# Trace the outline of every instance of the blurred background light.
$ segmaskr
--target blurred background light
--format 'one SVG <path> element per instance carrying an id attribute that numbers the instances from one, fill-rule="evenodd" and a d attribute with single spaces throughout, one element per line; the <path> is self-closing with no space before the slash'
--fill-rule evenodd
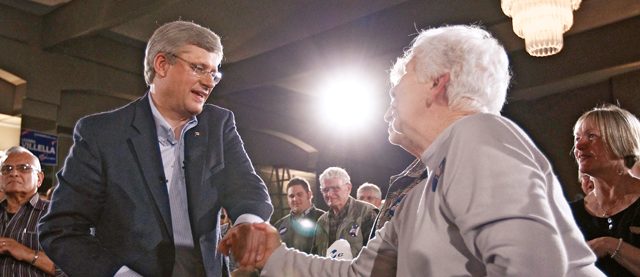
<path id="1" fill-rule="evenodd" d="M 358 130 L 368 127 L 375 116 L 377 87 L 375 86 L 380 82 L 375 82 L 365 74 L 355 70 L 341 72 L 336 72 L 323 78 L 320 78 L 321 82 L 317 90 L 317 94 L 320 98 L 319 105 L 319 109 L 320 117 L 324 124 L 344 131 L 349 130 Z"/>

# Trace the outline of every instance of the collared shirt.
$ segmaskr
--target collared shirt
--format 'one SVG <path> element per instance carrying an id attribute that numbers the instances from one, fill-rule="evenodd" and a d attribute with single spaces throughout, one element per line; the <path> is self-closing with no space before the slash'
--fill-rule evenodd
<path id="1" fill-rule="evenodd" d="M 37 229 L 37 224 L 39 220 L 47 211 L 49 202 L 40 199 L 38 194 L 36 193 L 21 207 L 16 214 L 10 217 L 6 210 L 7 204 L 7 199 L 0 201 L 0 237 L 7 237 L 13 239 L 27 247 L 35 251 L 36 250 L 42 251 L 38 238 Z M 18 261 L 8 254 L 0 255 L 0 276 L 12 276 L 16 277 L 29 276 L 49 276 L 45 272 L 26 262 Z M 56 268 L 56 276 L 66 276 L 63 272 Z"/>
<path id="2" fill-rule="evenodd" d="M 329 231 L 329 237 L 332 242 L 337 239 L 341 239 L 340 238 L 336 238 L 339 225 L 343 222 L 349 208 L 350 201 L 347 201 L 344 207 L 336 214 L 333 209 L 329 209 L 328 213 Z"/>
<path id="3" fill-rule="evenodd" d="M 190 129 L 196 126 L 198 122 L 195 116 L 190 119 L 184 126 L 181 131 L 180 137 L 176 138 L 173 129 L 156 108 L 152 98 L 150 104 L 156 127 L 160 151 L 165 175 L 170 207 L 174 244 L 176 251 L 176 258 L 174 268 L 174 274 L 179 275 L 187 274 L 192 275 L 204 269 L 202 263 L 199 251 L 195 250 L 189 215 L 186 182 L 183 165 L 184 163 L 184 134 Z"/>
<path id="4" fill-rule="evenodd" d="M 375 222 L 376 229 L 380 229 L 388 221 L 392 218 L 398 206 L 409 191 L 428 176 L 428 170 L 425 164 L 419 159 L 415 159 L 403 172 L 390 178 L 390 183 L 385 202 Z M 370 233 L 372 239 L 375 235 L 375 231 Z"/>

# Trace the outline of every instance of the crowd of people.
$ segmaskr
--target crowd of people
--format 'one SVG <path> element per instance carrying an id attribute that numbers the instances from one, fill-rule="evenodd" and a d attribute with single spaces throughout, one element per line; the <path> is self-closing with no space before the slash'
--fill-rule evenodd
<path id="1" fill-rule="evenodd" d="M 319 175 L 319 189 L 328 211 L 317 209 L 309 181 L 298 177 L 289 180 L 285 189 L 290 214 L 269 224 L 273 210 L 266 185 L 256 173 L 246 153 L 230 110 L 205 103 L 222 76 L 218 69 L 224 55 L 219 35 L 192 22 L 176 21 L 160 26 L 148 40 L 143 71 L 149 89 L 141 98 L 117 110 L 85 117 L 77 122 L 73 135 L 74 143 L 57 178 L 58 183 L 50 202 L 40 198 L 37 192 L 44 177 L 38 158 L 22 146 L 9 149 L 0 166 L 0 189 L 5 195 L 0 204 L 0 276 L 222 276 L 246 274 L 275 276 L 640 276 L 640 121 L 631 113 L 614 105 L 600 105 L 583 114 L 574 125 L 574 156 L 579 168 L 578 175 L 585 197 L 569 204 L 548 160 L 519 126 L 501 115 L 511 75 L 506 51 L 490 33 L 477 26 L 457 25 L 422 30 L 391 69 L 390 104 L 385 116 L 390 144 L 398 145 L 416 158 L 403 172 L 391 178 L 384 198 L 378 185 L 367 183 L 359 185 L 354 199 L 352 181 L 346 169 L 330 166 Z"/>

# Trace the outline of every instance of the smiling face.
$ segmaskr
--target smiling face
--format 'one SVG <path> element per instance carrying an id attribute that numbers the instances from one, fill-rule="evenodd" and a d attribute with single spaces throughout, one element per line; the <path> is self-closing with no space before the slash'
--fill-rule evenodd
<path id="1" fill-rule="evenodd" d="M 200 67 L 207 71 L 216 71 L 221 61 L 220 56 L 193 45 L 187 45 L 182 47 L 175 53 L 160 53 L 156 56 L 155 63 L 156 76 L 154 79 L 152 93 L 154 102 L 162 114 L 171 118 L 189 118 L 202 112 L 203 106 L 211 94 L 212 90 L 216 84 L 210 74 L 205 74 L 201 76 L 195 73 L 192 67 L 195 65 Z"/>
<path id="2" fill-rule="evenodd" d="M 333 211 L 337 213 L 345 206 L 349 198 L 351 190 L 351 184 L 346 182 L 342 179 L 338 177 L 328 178 L 323 181 L 320 188 L 324 199 L 327 204 Z"/>
<path id="3" fill-rule="evenodd" d="M 44 178 L 44 174 L 40 170 L 39 165 L 35 157 L 23 152 L 15 152 L 10 154 L 2 164 L 3 169 L 11 167 L 11 169 L 6 172 L 3 171 L 0 177 L 0 187 L 8 197 L 12 197 L 14 195 L 19 195 L 22 197 L 27 197 L 36 193 Z"/>
<path id="4" fill-rule="evenodd" d="M 578 164 L 580 172 L 595 177 L 597 177 L 604 173 L 611 172 L 615 172 L 620 166 L 620 160 L 613 155 L 605 143 L 601 132 L 595 123 L 589 120 L 583 120 L 576 125 L 574 136 L 574 156 Z"/>
<path id="5" fill-rule="evenodd" d="M 302 213 L 311 207 L 311 201 L 312 197 L 310 192 L 305 191 L 305 189 L 300 185 L 293 185 L 288 188 L 287 193 L 287 197 L 289 206 L 293 214 L 298 215 Z"/>

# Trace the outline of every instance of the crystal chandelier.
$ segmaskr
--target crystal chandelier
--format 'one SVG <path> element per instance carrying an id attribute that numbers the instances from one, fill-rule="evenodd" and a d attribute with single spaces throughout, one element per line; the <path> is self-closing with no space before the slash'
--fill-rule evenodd
<path id="1" fill-rule="evenodd" d="M 563 48 L 563 33 L 570 29 L 573 23 L 573 10 L 577 10 L 582 0 L 502 0 L 501 7 L 504 13 L 513 19 L 513 30 L 519 37 L 524 38 L 527 52 L 532 56 L 541 57 L 552 55 L 557 53 Z"/>

